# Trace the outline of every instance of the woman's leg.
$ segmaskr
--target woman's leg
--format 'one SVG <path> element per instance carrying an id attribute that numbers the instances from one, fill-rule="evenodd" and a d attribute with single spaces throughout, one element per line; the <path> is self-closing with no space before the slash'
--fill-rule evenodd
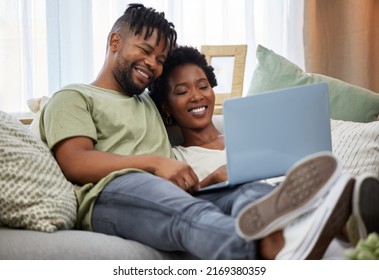
<path id="1" fill-rule="evenodd" d="M 209 201 L 213 204 L 220 208 L 223 213 L 236 217 L 242 208 L 254 201 L 266 195 L 272 191 L 275 187 L 269 184 L 256 181 L 243 184 L 234 187 L 208 191 L 200 192 L 194 195 L 197 197 Z"/>
<path id="2" fill-rule="evenodd" d="M 235 218 L 224 214 L 219 207 L 208 201 L 194 197 L 187 193 L 170 182 L 147 173 L 131 173 L 119 177 L 110 182 L 98 197 L 93 210 L 92 225 L 94 231 L 118 236 L 137 241 L 158 249 L 168 251 L 185 251 L 203 259 L 255 259 L 257 255 L 255 242 L 248 242 L 238 236 L 235 229 Z"/>

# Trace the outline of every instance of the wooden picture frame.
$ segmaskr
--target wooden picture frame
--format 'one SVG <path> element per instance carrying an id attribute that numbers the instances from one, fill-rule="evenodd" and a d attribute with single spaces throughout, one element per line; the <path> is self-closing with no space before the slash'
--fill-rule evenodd
<path id="1" fill-rule="evenodd" d="M 201 52 L 205 55 L 207 62 L 214 67 L 216 76 L 219 86 L 214 87 L 216 98 L 214 114 L 222 114 L 222 107 L 224 100 L 235 97 L 242 97 L 243 87 L 245 66 L 247 49 L 247 45 L 203 45 L 201 48 Z M 220 58 L 217 62 L 214 58 Z"/>

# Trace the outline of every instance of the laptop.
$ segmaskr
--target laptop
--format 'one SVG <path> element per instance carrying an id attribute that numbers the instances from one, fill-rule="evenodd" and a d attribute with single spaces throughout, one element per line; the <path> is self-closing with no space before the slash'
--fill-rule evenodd
<path id="1" fill-rule="evenodd" d="M 310 154 L 322 151 L 332 151 L 328 85 L 324 83 L 314 84 L 281 89 L 250 96 L 225 100 L 223 105 L 224 125 L 224 138 L 226 150 L 228 181 L 205 187 L 199 191 L 206 191 L 226 187 L 232 187 L 236 185 L 253 181 L 264 180 L 276 184 L 283 180 L 285 174 L 295 162 Z"/>

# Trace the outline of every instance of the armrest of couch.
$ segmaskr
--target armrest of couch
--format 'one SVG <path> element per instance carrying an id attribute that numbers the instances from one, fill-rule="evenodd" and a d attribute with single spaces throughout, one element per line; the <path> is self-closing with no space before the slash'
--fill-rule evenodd
<path id="1" fill-rule="evenodd" d="M 177 252 L 162 252 L 137 242 L 99 233 L 75 230 L 63 230 L 52 233 L 48 233 L 29 230 L 0 227 L 0 259 L 25 260 L 33 259 L 36 260 L 52 260 L 56 259 L 61 260 L 91 260 L 100 259 L 117 260 L 115 259 L 130 260 L 173 259 L 193 259 L 194 257 L 188 254 Z"/>
<path id="2" fill-rule="evenodd" d="M 34 115 L 32 112 L 23 112 L 21 113 L 10 113 L 10 115 L 11 115 L 17 119 L 23 124 L 26 125 L 30 125 L 32 123 Z"/>

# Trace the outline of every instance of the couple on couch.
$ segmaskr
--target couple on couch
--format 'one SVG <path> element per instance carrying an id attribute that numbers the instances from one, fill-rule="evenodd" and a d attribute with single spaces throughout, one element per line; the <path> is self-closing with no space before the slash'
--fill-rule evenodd
<path id="1" fill-rule="evenodd" d="M 186 251 L 201 259 L 290 259 L 321 258 L 330 242 L 342 229 L 351 213 L 351 201 L 354 191 L 364 197 L 378 182 L 376 178 L 366 178 L 361 185 L 348 175 L 342 174 L 340 162 L 328 152 L 314 155 L 299 162 L 289 171 L 283 183 L 275 189 L 270 185 L 256 182 L 247 183 L 234 188 L 211 192 L 196 192 L 200 188 L 226 179 L 223 137 L 212 124 L 214 101 L 213 87 L 217 84 L 212 68 L 206 64 L 205 58 L 195 49 L 187 47 L 176 47 L 176 34 L 173 24 L 164 19 L 164 14 L 138 4 L 132 4 L 116 22 L 109 35 L 106 58 L 102 69 L 95 81 L 89 85 L 77 84 L 68 86 L 55 93 L 41 114 L 41 136 L 51 150 L 68 180 L 76 184 L 76 193 L 79 204 L 77 227 L 134 240 L 164 251 Z M 173 152 L 162 120 L 153 99 L 161 110 L 167 123 L 174 121 L 181 128 L 185 142 Z M 207 153 L 204 163 L 198 162 L 201 170 L 192 168 L 190 164 L 174 158 L 181 156 L 190 162 L 197 148 Z M 361 232 L 377 230 L 371 220 L 358 210 Z M 315 223 L 317 234 L 308 234 Z M 150 86 L 152 98 L 144 90 Z M 373 210 L 378 213 L 379 209 L 365 209 L 369 212 Z"/>

